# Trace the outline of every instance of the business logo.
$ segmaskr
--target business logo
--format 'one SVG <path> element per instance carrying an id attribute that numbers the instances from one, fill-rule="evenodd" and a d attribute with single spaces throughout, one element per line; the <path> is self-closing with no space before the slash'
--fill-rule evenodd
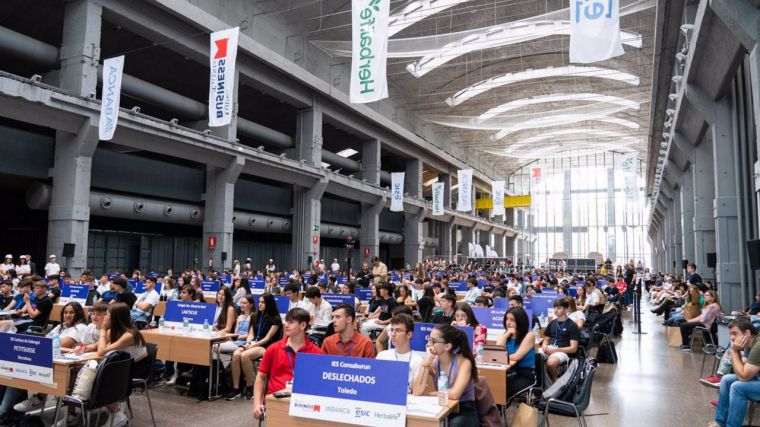
<path id="1" fill-rule="evenodd" d="M 295 402 L 294 404 L 295 408 L 312 412 L 320 412 L 321 407 L 319 406 L 321 405 L 306 404 L 299 402 Z"/>
<path id="2" fill-rule="evenodd" d="M 210 43 L 210 79 L 209 102 L 209 126 L 224 126 L 230 123 L 233 112 L 233 93 L 235 73 L 235 65 L 239 28 L 233 28 L 212 33 Z"/>

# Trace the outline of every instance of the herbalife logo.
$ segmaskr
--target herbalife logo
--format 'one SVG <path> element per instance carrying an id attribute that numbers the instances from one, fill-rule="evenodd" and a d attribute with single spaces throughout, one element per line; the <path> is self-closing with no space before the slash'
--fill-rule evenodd
<path id="1" fill-rule="evenodd" d="M 359 82 L 361 88 L 360 93 L 364 94 L 375 92 L 375 82 L 373 78 L 371 69 L 375 56 L 373 49 L 373 38 L 375 35 L 375 14 L 380 11 L 380 6 L 383 1 L 390 1 L 388 0 L 368 0 L 365 8 L 360 11 L 359 15 L 360 19 L 359 32 L 359 47 L 360 45 L 359 58 L 360 63 L 358 72 Z"/>

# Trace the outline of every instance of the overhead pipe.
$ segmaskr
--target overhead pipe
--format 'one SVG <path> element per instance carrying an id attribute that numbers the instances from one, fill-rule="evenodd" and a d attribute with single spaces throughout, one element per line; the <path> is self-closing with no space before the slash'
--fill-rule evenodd
<path id="1" fill-rule="evenodd" d="M 204 209 L 200 206 L 184 203 L 95 191 L 90 191 L 89 207 L 91 215 L 115 218 L 201 226 L 203 222 Z M 233 214 L 234 229 L 249 231 L 283 234 L 291 234 L 292 226 L 290 218 L 264 214 L 253 213 L 235 210 Z M 48 210 L 52 199 L 52 185 L 36 182 L 26 190 L 26 203 L 31 210 Z M 353 227 L 321 222 L 320 237 L 345 240 L 350 235 L 355 239 L 359 238 L 360 229 Z M 379 235 L 380 243 L 395 244 L 403 243 L 403 234 L 381 231 Z"/>

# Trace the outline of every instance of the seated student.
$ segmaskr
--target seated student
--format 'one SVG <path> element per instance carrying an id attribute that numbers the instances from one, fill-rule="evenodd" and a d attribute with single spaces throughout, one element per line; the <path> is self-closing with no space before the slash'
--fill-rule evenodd
<path id="1" fill-rule="evenodd" d="M 97 284 L 96 290 L 101 296 L 107 292 L 111 291 L 109 278 L 108 274 L 102 274 Z"/>
<path id="2" fill-rule="evenodd" d="M 512 307 L 506 313 L 503 320 L 505 331 L 497 340 L 497 345 L 505 345 L 509 356 L 509 361 L 507 377 L 507 398 L 511 398 L 518 392 L 532 385 L 535 381 L 535 333 L 529 329 L 529 321 L 526 311 L 521 307 Z"/>
<path id="3" fill-rule="evenodd" d="M 370 313 L 366 320 L 362 324 L 360 330 L 363 335 L 369 335 L 370 332 L 377 330 L 381 330 L 389 324 L 392 316 L 392 310 L 398 305 L 392 294 L 392 285 L 384 283 L 375 286 L 379 295 L 379 302 L 376 309 Z"/>
<path id="4" fill-rule="evenodd" d="M 10 303 L 9 301 L 3 310 L 21 310 L 25 304 L 24 299 L 24 295 L 29 294 L 32 301 L 37 297 L 31 292 L 34 281 L 30 278 L 25 278 L 20 281 L 17 286 L 17 291 L 16 295 L 12 297 Z"/>
<path id="5" fill-rule="evenodd" d="M 554 315 L 557 317 L 545 328 L 542 350 L 547 358 L 546 369 L 552 381 L 555 381 L 558 375 L 558 371 L 559 365 L 567 362 L 571 356 L 574 356 L 577 351 L 580 338 L 580 330 L 573 321 L 568 321 L 567 312 L 569 308 L 569 303 L 564 299 L 557 299 L 554 303 Z"/>
<path id="6" fill-rule="evenodd" d="M 430 323 L 441 324 L 446 324 L 450 325 L 454 318 L 454 307 L 457 303 L 456 296 L 449 293 L 441 295 L 439 299 L 441 306 L 442 310 L 434 312 Z"/>
<path id="7" fill-rule="evenodd" d="M 148 369 L 147 363 L 139 363 L 147 360 L 147 351 L 144 338 L 140 332 L 131 322 L 129 306 L 123 303 L 114 303 L 109 305 L 108 312 L 104 319 L 98 342 L 97 351 L 98 356 L 103 357 L 114 351 L 125 351 L 132 357 L 133 361 L 132 373 L 133 377 L 143 376 Z M 111 415 L 111 426 L 122 426 L 127 425 L 129 420 L 119 404 L 112 404 L 106 406 Z"/>
<path id="8" fill-rule="evenodd" d="M 568 302 L 569 306 L 568 313 L 568 318 L 575 322 L 579 329 L 583 329 L 586 319 L 585 313 L 581 310 L 577 310 L 576 302 L 574 298 L 570 296 L 567 296 L 563 298 Z"/>
<path id="9" fill-rule="evenodd" d="M 732 362 L 734 373 L 723 375 L 720 382 L 719 398 L 714 421 L 709 424 L 710 427 L 738 427 L 742 426 L 746 414 L 748 401 L 760 400 L 760 382 L 757 378 L 760 368 L 760 341 L 757 332 L 747 319 L 739 319 L 729 324 L 729 333 L 732 344 L 730 348 Z M 742 356 L 742 352 L 749 350 L 746 362 Z"/>
<path id="10" fill-rule="evenodd" d="M 470 305 L 464 302 L 460 302 L 455 305 L 454 314 L 454 319 L 451 324 L 454 326 L 470 326 L 474 328 L 473 343 L 473 349 L 477 348 L 477 344 L 485 344 L 487 340 L 487 328 L 478 322 Z"/>
<path id="11" fill-rule="evenodd" d="M 251 399 L 253 395 L 253 387 L 255 380 L 253 362 L 262 358 L 267 348 L 281 339 L 282 335 L 282 322 L 274 296 L 268 293 L 263 293 L 259 299 L 258 311 L 251 316 L 250 326 L 242 344 L 233 354 L 231 367 L 233 386 L 233 390 L 227 395 L 227 400 L 235 400 L 243 394 L 240 384 L 241 371 L 245 377 L 246 383 L 245 395 L 246 399 Z M 249 295 L 244 300 L 249 299 L 254 300 Z"/>
<path id="12" fill-rule="evenodd" d="M 332 321 L 332 307 L 329 302 L 322 299 L 320 290 L 316 287 L 309 287 L 305 293 L 305 298 L 309 300 L 306 310 L 310 315 L 314 326 L 320 328 L 326 328 Z"/>
<path id="13" fill-rule="evenodd" d="M 218 346 L 222 362 L 226 368 L 230 363 L 233 353 L 246 344 L 246 342 L 249 332 L 251 319 L 256 312 L 255 302 L 252 295 L 248 295 L 239 301 L 240 313 L 237 317 L 236 322 L 236 332 L 237 336 L 235 340 L 227 341 L 222 343 Z"/>
<path id="14" fill-rule="evenodd" d="M 472 277 L 467 280 L 466 284 L 468 289 L 463 301 L 469 304 L 474 304 L 476 298 L 482 294 L 482 290 L 478 287 L 477 282 L 477 278 Z"/>
<path id="15" fill-rule="evenodd" d="M 365 336 L 357 332 L 355 320 L 356 316 L 355 310 L 352 306 L 345 304 L 341 304 L 333 310 L 333 324 L 335 333 L 325 338 L 321 348 L 323 354 L 365 358 L 375 358 L 375 353 L 372 341 Z"/>
<path id="16" fill-rule="evenodd" d="M 9 320 L 0 321 L 0 330 L 11 330 L 13 326 L 17 332 L 25 332 L 30 327 L 41 327 L 43 330 L 47 325 L 48 321 L 53 308 L 53 303 L 47 295 L 47 283 L 37 276 L 33 276 L 37 279 L 33 283 L 33 294 L 28 293 L 28 283 L 26 293 L 20 294 L 22 296 L 23 306 L 19 309 L 18 313 L 13 319 Z M 21 282 L 19 285 L 19 292 L 21 292 Z M 31 295 L 36 296 L 33 299 Z"/>
<path id="17" fill-rule="evenodd" d="M 89 310 L 91 321 L 91 323 L 87 324 L 82 332 L 80 344 L 83 344 L 83 347 L 77 347 L 77 354 L 80 354 L 90 352 L 96 352 L 99 338 L 103 323 L 108 310 L 108 305 L 104 303 L 95 303 Z"/>
<path id="18" fill-rule="evenodd" d="M 351 281 L 341 286 L 340 293 L 343 294 L 350 295 L 354 295 L 354 306 L 357 311 L 361 305 L 361 302 L 355 293 L 355 282 Z"/>
<path id="19" fill-rule="evenodd" d="M 260 419 L 264 413 L 265 396 L 283 389 L 292 383 L 295 365 L 297 361 L 297 353 L 321 354 L 321 350 L 304 335 L 310 321 L 310 315 L 305 309 L 295 308 L 286 313 L 284 329 L 285 337 L 268 348 L 263 357 L 255 380 L 253 404 L 253 414 L 255 419 Z"/>
<path id="20" fill-rule="evenodd" d="M 308 301 L 304 301 L 299 298 L 299 287 L 295 284 L 291 283 L 285 286 L 284 292 L 285 296 L 290 297 L 288 311 L 294 308 L 301 308 L 306 309 L 309 303 Z"/>
<path id="21" fill-rule="evenodd" d="M 13 297 L 13 285 L 12 281 L 8 280 L 3 280 L 0 284 L 0 310 L 4 310 L 14 302 Z"/>
<path id="22" fill-rule="evenodd" d="M 474 307 L 479 308 L 486 308 L 490 307 L 490 303 L 489 298 L 482 296 L 480 296 L 475 299 L 475 302 Z"/>
<path id="23" fill-rule="evenodd" d="M 142 321 L 147 322 L 151 316 L 154 308 L 159 301 L 159 295 L 155 289 L 156 279 L 152 277 L 146 277 L 144 281 L 145 291 L 136 300 L 132 308 L 131 315 L 132 321 Z"/>
<path id="24" fill-rule="evenodd" d="M 515 295 L 508 298 L 510 299 L 508 301 L 509 308 L 517 307 L 524 308 L 524 303 L 523 298 L 519 295 Z M 540 326 L 540 321 L 537 315 L 534 313 L 531 320 L 531 324 L 534 325 L 539 324 Z"/>
<path id="25" fill-rule="evenodd" d="M 755 295 L 755 299 L 752 303 L 748 308 L 744 310 L 747 314 L 752 315 L 758 315 L 759 312 L 760 314 L 760 293 L 759 293 Z"/>
<path id="26" fill-rule="evenodd" d="M 132 292 L 127 290 L 127 281 L 122 278 L 116 278 L 111 281 L 113 289 L 116 293 L 115 298 L 110 301 L 109 300 L 109 304 L 114 304 L 118 302 L 124 303 L 129 307 L 133 306 L 137 298 Z"/>
<path id="27" fill-rule="evenodd" d="M 376 353 L 383 351 L 387 348 L 388 344 L 391 334 L 391 325 L 389 324 L 380 334 L 375 341 L 374 345 Z M 397 306 L 393 309 L 391 313 L 392 317 L 401 314 L 406 314 L 413 318 L 412 309 L 408 306 Z"/>
<path id="28" fill-rule="evenodd" d="M 58 302 L 60 298 L 62 291 L 59 285 L 59 275 L 47 276 L 49 286 L 50 288 L 48 292 L 48 296 L 54 304 Z"/>
<path id="29" fill-rule="evenodd" d="M 214 319 L 214 330 L 219 332 L 232 333 L 235 325 L 235 310 L 231 290 L 225 286 L 218 291 L 216 295 L 216 302 L 217 306 Z"/>
<path id="30" fill-rule="evenodd" d="M 678 349 L 690 349 L 690 344 L 692 331 L 699 326 L 704 327 L 709 331 L 722 310 L 719 301 L 717 293 L 715 291 L 709 290 L 703 293 L 705 305 L 700 315 L 681 324 L 680 329 L 682 340 L 682 344 Z"/>
<path id="31" fill-rule="evenodd" d="M 417 301 L 417 306 L 419 315 L 422 321 L 422 322 L 428 323 L 432 315 L 434 306 L 435 308 L 434 293 L 432 287 L 428 284 L 423 285 L 421 297 Z"/>
<path id="32" fill-rule="evenodd" d="M 586 300 L 585 307 L 580 309 L 586 311 L 594 309 L 599 309 L 599 307 L 602 303 L 601 290 L 597 289 L 595 283 L 589 280 L 584 283 L 584 287 L 586 291 Z"/>
<path id="33" fill-rule="evenodd" d="M 197 293 L 196 288 L 191 285 L 185 285 L 180 289 L 179 296 L 179 300 L 185 302 L 191 302 L 196 301 L 196 297 Z"/>
<path id="34" fill-rule="evenodd" d="M 395 348 L 381 351 L 377 355 L 376 359 L 383 360 L 409 362 L 408 393 L 411 393 L 414 380 L 419 373 L 420 367 L 423 362 L 422 356 L 411 350 L 410 343 L 414 330 L 414 323 L 413 319 L 410 315 L 401 313 L 393 316 L 390 323 L 390 339 Z"/>
<path id="35" fill-rule="evenodd" d="M 474 379 L 478 379 L 478 372 L 466 333 L 450 325 L 440 324 L 435 327 L 431 333 L 427 348 L 426 357 L 418 374 L 413 383 L 413 394 L 418 396 L 423 395 L 427 387 L 428 380 L 432 378 L 433 386 L 437 389 L 438 376 L 442 373 L 448 378 L 448 398 L 459 401 L 459 412 L 450 414 L 448 421 L 450 427 L 467 427 L 479 425 L 480 421 L 475 400 L 475 392 Z"/>

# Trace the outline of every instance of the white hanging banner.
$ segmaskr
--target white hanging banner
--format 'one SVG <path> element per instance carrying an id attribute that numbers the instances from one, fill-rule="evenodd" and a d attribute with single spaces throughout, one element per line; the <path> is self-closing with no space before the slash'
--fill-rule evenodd
<path id="1" fill-rule="evenodd" d="M 235 66 L 238 42 L 239 27 L 213 32 L 210 38 L 210 58 L 209 113 L 209 127 L 216 127 L 229 125 L 233 114 L 234 101 L 233 97 L 235 80 Z"/>
<path id="2" fill-rule="evenodd" d="M 571 63 L 591 63 L 601 61 L 624 54 L 620 36 L 619 0 L 570 0 L 570 13 L 571 23 L 569 57 Z"/>
<path id="3" fill-rule="evenodd" d="M 433 202 L 432 211 L 432 216 L 439 216 L 444 214 L 444 192 L 445 190 L 443 182 L 432 183 L 432 204 Z"/>
<path id="4" fill-rule="evenodd" d="M 123 71 L 124 59 L 124 55 L 106 59 L 105 58 L 102 69 L 102 95 L 100 116 L 99 123 L 99 139 L 105 141 L 111 140 L 114 134 L 117 124 L 120 105 L 120 95 Z"/>
<path id="5" fill-rule="evenodd" d="M 458 196 L 457 211 L 465 212 L 473 210 L 472 201 L 472 179 L 473 169 L 457 170 L 458 182 Z"/>
<path id="6" fill-rule="evenodd" d="M 367 103 L 377 101 L 388 97 L 386 69 L 388 38 L 389 0 L 352 0 L 352 60 L 350 84 L 350 103 Z"/>
<path id="7" fill-rule="evenodd" d="M 637 183 L 638 158 L 635 153 L 631 153 L 620 156 L 617 156 L 615 164 L 616 170 L 622 171 L 624 180 L 623 189 L 626 200 L 634 202 L 639 200 L 638 194 Z"/>
<path id="8" fill-rule="evenodd" d="M 405 172 L 395 172 L 391 174 L 391 202 L 390 211 L 397 212 L 403 212 L 403 202 L 404 186 Z"/>
<path id="9" fill-rule="evenodd" d="M 494 181 L 492 184 L 493 204 L 492 213 L 493 216 L 499 216 L 504 215 L 505 212 L 504 201 L 505 181 Z"/>

